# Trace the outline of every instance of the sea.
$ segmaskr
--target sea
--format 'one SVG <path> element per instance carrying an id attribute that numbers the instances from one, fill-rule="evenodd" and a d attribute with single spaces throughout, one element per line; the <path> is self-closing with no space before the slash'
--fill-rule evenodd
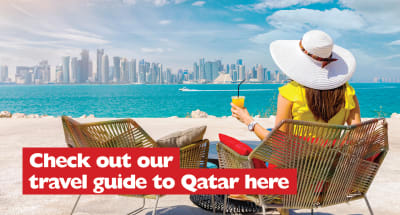
<path id="1" fill-rule="evenodd" d="M 110 117 L 122 118 L 129 117 L 136 118 L 147 117 L 151 118 L 176 116 L 181 117 L 188 117 L 192 111 L 198 109 L 212 115 L 219 117 L 231 115 L 230 108 L 231 97 L 238 95 L 237 84 L 217 85 L 209 84 L 207 85 L 0 85 L 0 110 L 30 114 L 48 115 L 57 116 L 66 115 L 76 117 L 92 114 L 96 117 Z M 400 113 L 400 84 L 394 83 L 352 83 L 360 104 L 362 117 L 372 118 L 377 117 L 389 117 L 393 112 Z M 245 97 L 245 105 L 251 114 L 266 117 L 276 114 L 276 102 L 279 88 L 283 84 L 243 84 L 240 88 L 240 95 Z M 179 91 L 185 87 L 186 91 Z"/>

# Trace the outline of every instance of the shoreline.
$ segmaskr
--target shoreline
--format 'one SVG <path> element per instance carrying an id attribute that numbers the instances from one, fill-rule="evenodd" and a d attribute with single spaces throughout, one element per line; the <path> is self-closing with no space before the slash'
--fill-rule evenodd
<path id="1" fill-rule="evenodd" d="M 124 117 L 96 117 L 95 115 L 91 114 L 88 115 L 84 114 L 83 116 L 77 117 L 67 116 L 76 119 L 124 119 L 128 118 L 135 119 L 235 119 L 231 116 L 223 116 L 219 117 L 217 116 L 209 115 L 205 117 L 187 117 L 189 116 L 183 117 L 174 116 L 162 117 L 128 117 L 130 116 Z M 57 116 L 33 114 L 15 113 L 12 114 L 8 116 L 3 116 L 3 111 L 1 111 L 0 114 L 0 120 L 11 119 L 61 119 L 61 116 Z M 389 117 L 362 117 L 361 120 L 363 121 L 371 119 L 379 118 L 392 119 L 400 119 L 400 114 L 396 113 L 392 113 Z M 268 117 L 261 117 L 258 115 L 252 117 L 255 119 L 262 119 L 275 120 L 275 115 L 272 115 Z"/>
<path id="2" fill-rule="evenodd" d="M 84 114 L 78 117 L 66 116 L 76 119 L 119 119 L 129 118 L 156 119 L 192 119 L 196 118 L 209 119 L 225 119 L 234 118 L 231 116 L 222 116 L 220 117 L 212 115 L 209 115 L 205 112 L 199 110 L 191 111 L 191 114 L 184 117 L 173 116 L 161 117 L 128 117 L 130 116 L 124 117 L 97 117 L 93 114 L 87 114 L 89 115 Z M 48 119 L 61 118 L 61 116 L 56 116 L 44 114 L 45 115 L 33 114 L 28 114 L 16 112 L 17 113 L 12 113 L 8 111 L 0 111 L 0 120 L 3 119 L 36 119 L 41 118 Z M 362 120 L 377 118 L 394 119 L 400 119 L 400 113 L 395 112 L 390 114 L 390 117 L 362 117 Z M 268 117 L 260 117 L 260 115 L 255 115 L 254 118 L 257 119 L 275 119 L 275 115 L 271 115 Z"/>

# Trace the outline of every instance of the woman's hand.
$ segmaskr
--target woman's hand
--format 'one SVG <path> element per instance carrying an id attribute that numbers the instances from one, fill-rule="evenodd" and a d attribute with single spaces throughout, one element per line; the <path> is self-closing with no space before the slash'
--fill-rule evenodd
<path id="1" fill-rule="evenodd" d="M 232 116 L 236 118 L 242 122 L 243 123 L 247 125 L 249 125 L 253 120 L 253 119 L 250 115 L 246 108 L 241 108 L 232 103 L 231 104 L 231 108 Z"/>

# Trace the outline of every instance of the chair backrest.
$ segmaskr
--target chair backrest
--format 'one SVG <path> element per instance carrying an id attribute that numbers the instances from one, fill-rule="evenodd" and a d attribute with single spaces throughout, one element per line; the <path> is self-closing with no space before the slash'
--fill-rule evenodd
<path id="1" fill-rule="evenodd" d="M 291 120 L 282 121 L 264 140 L 249 156 L 249 160 L 255 158 L 260 159 L 278 166 L 278 168 L 297 168 L 297 195 L 280 195 L 282 206 L 286 208 L 312 208 L 337 204 L 362 197 L 366 193 L 380 166 L 388 150 L 387 125 L 384 119 L 373 119 L 357 125 L 348 126 L 330 125 L 326 124 Z M 285 132 L 278 130 L 284 126 Z M 271 196 L 265 196 L 266 200 Z"/>
<path id="2" fill-rule="evenodd" d="M 125 119 L 86 123 L 80 123 L 67 116 L 62 116 L 62 121 L 66 142 L 69 147 L 156 147 L 156 142 L 134 121 L 130 119 Z"/>

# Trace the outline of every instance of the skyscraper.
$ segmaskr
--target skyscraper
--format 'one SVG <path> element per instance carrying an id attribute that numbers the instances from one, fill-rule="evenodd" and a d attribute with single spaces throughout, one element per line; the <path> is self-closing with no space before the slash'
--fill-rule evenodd
<path id="1" fill-rule="evenodd" d="M 96 67 L 97 65 L 96 70 L 95 81 L 98 82 L 102 81 L 103 80 L 101 71 L 102 61 L 104 53 L 104 49 L 97 49 L 97 56 Z"/>
<path id="2" fill-rule="evenodd" d="M 233 81 L 236 81 L 238 79 L 237 74 L 236 66 L 235 64 L 231 64 L 230 67 L 230 75 Z"/>
<path id="3" fill-rule="evenodd" d="M 255 66 L 253 66 L 251 71 L 251 75 L 253 79 L 256 79 L 257 77 L 257 70 Z"/>
<path id="4" fill-rule="evenodd" d="M 260 82 L 264 82 L 265 78 L 264 77 L 264 70 L 261 64 L 259 64 L 257 68 L 257 80 Z"/>
<path id="5" fill-rule="evenodd" d="M 48 83 L 50 82 L 50 65 L 49 65 L 47 60 L 41 60 L 38 65 L 33 68 L 33 81 L 35 84 L 39 84 Z"/>
<path id="6" fill-rule="evenodd" d="M 129 63 L 129 82 L 132 83 L 136 83 L 137 81 L 136 65 L 136 59 L 131 59 L 131 61 Z"/>
<path id="7" fill-rule="evenodd" d="M 124 83 L 128 83 L 130 78 L 129 79 L 129 75 L 128 60 L 126 58 L 122 58 L 120 61 L 121 74 L 121 78 L 120 82 Z"/>
<path id="8" fill-rule="evenodd" d="M 224 70 L 221 60 L 217 60 L 215 61 L 217 64 L 217 73 L 215 79 L 219 74 L 218 73 Z"/>
<path id="9" fill-rule="evenodd" d="M 84 48 L 81 52 L 80 69 L 78 76 L 78 83 L 85 83 L 88 81 L 89 75 L 89 51 L 85 49 Z"/>
<path id="10" fill-rule="evenodd" d="M 216 61 L 212 62 L 212 76 L 211 81 L 215 80 L 218 76 L 218 73 L 220 69 L 221 62 L 219 61 Z"/>
<path id="11" fill-rule="evenodd" d="M 107 55 L 103 55 L 102 57 L 101 64 L 101 68 L 100 72 L 101 76 L 100 75 L 101 79 L 101 83 L 108 83 L 109 79 L 109 60 Z"/>
<path id="12" fill-rule="evenodd" d="M 172 73 L 171 75 L 171 70 L 172 69 L 168 68 L 166 70 L 166 82 L 169 84 L 173 83 L 172 76 L 171 77 Z"/>
<path id="13" fill-rule="evenodd" d="M 81 65 L 80 67 L 79 61 L 77 57 L 73 57 L 71 60 L 71 66 L 70 70 L 71 72 L 70 77 L 70 81 L 71 83 L 75 83 L 79 82 L 79 77 L 80 71 Z"/>
<path id="14" fill-rule="evenodd" d="M 177 75 L 177 81 L 180 85 L 183 81 L 184 77 L 184 73 L 182 69 L 179 69 Z"/>
<path id="15" fill-rule="evenodd" d="M 212 75 L 213 71 L 212 62 L 208 61 L 204 64 L 205 76 L 205 78 L 203 78 L 207 80 L 205 81 L 212 81 L 213 79 L 213 73 Z"/>
<path id="16" fill-rule="evenodd" d="M 150 66 L 151 66 L 150 62 L 145 62 L 145 72 L 144 70 L 145 74 L 145 83 L 151 83 L 151 77 Z"/>
<path id="17" fill-rule="evenodd" d="M 145 72 L 146 67 L 144 59 L 142 59 L 139 63 L 139 80 L 138 82 L 142 84 L 146 83 L 146 70 Z"/>
<path id="18" fill-rule="evenodd" d="M 205 59 L 203 58 L 202 57 L 199 61 L 199 67 L 200 79 L 206 79 L 205 66 Z"/>
<path id="19" fill-rule="evenodd" d="M 241 80 L 245 80 L 246 79 L 245 66 L 243 65 L 239 65 L 238 70 L 239 78 L 237 79 Z"/>
<path id="20" fill-rule="evenodd" d="M 280 74 L 278 70 L 275 71 L 275 77 L 277 78 L 275 78 L 277 82 L 280 82 Z"/>
<path id="21" fill-rule="evenodd" d="M 68 56 L 66 56 L 62 58 L 62 62 L 63 62 L 62 66 L 63 70 L 62 75 L 63 73 L 63 82 L 65 83 L 69 83 L 70 81 L 70 57 Z"/>
<path id="22" fill-rule="evenodd" d="M 63 70 L 62 65 L 58 65 L 55 70 L 56 72 L 56 82 L 58 83 L 62 83 L 63 81 Z"/>
<path id="23" fill-rule="evenodd" d="M 88 72 L 89 76 L 88 77 L 88 81 L 93 82 L 95 82 L 94 78 L 95 79 L 93 71 L 93 64 L 92 60 L 89 59 L 88 69 L 89 67 Z"/>
<path id="24" fill-rule="evenodd" d="M 266 74 L 266 75 L 265 79 L 269 81 L 271 81 L 271 71 L 268 70 Z"/>
<path id="25" fill-rule="evenodd" d="M 113 74 L 113 80 L 115 83 L 119 83 L 120 81 L 121 72 L 120 65 L 120 57 L 116 56 L 114 57 L 113 58 L 113 63 L 114 67 Z"/>
<path id="26" fill-rule="evenodd" d="M 8 81 L 8 66 L 6 65 L 2 65 L 0 68 L 0 82 L 4 82 Z"/>
<path id="27" fill-rule="evenodd" d="M 236 64 L 239 65 L 243 65 L 243 60 L 241 59 L 237 59 Z"/>
<path id="28" fill-rule="evenodd" d="M 196 61 L 193 65 L 194 80 L 197 81 L 200 79 L 199 67 Z"/>
<path id="29" fill-rule="evenodd" d="M 157 81 L 157 64 L 153 63 L 151 63 L 150 72 L 150 81 L 151 79 L 150 83 L 152 84 L 155 84 Z"/>
<path id="30" fill-rule="evenodd" d="M 163 67 L 161 63 L 158 63 L 157 68 L 158 66 L 158 76 L 157 80 L 158 78 L 157 83 L 159 84 L 163 84 L 164 80 L 163 73 Z"/>

